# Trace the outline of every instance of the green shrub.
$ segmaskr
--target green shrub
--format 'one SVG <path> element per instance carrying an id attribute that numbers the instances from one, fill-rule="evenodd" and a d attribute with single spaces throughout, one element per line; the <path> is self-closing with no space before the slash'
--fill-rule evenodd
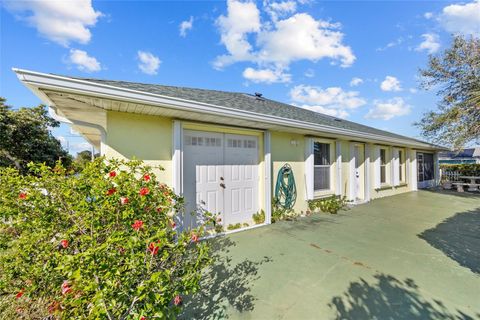
<path id="1" fill-rule="evenodd" d="M 320 211 L 333 214 L 337 214 L 340 210 L 345 208 L 347 204 L 347 202 L 346 197 L 338 197 L 333 195 L 327 198 L 311 200 L 308 201 L 308 206 L 310 210 L 314 211 L 317 209 L 322 210 Z"/>
<path id="2" fill-rule="evenodd" d="M 272 212 L 271 217 L 272 223 L 283 220 L 293 220 L 298 217 L 298 214 L 292 209 L 287 209 L 283 207 L 277 199 L 273 198 L 272 201 Z"/>
<path id="3" fill-rule="evenodd" d="M 243 226 L 239 223 L 235 224 L 230 224 L 227 226 L 227 230 L 234 230 L 239 229 Z"/>
<path id="4" fill-rule="evenodd" d="M 260 210 L 260 211 L 252 215 L 252 219 L 254 220 L 255 224 L 261 224 L 265 222 L 265 212 L 262 210 Z"/>
<path id="5" fill-rule="evenodd" d="M 444 172 L 455 172 L 455 171 L 460 173 L 460 175 L 471 176 L 480 176 L 480 164 L 441 164 L 440 167 L 443 171 Z"/>
<path id="6" fill-rule="evenodd" d="M 183 209 L 183 199 L 176 196 L 170 188 L 156 182 L 156 178 L 150 167 L 145 166 L 139 161 L 113 161 L 106 163 L 103 158 L 88 164 L 79 174 L 71 175 L 60 165 L 52 169 L 44 165 L 30 165 L 31 174 L 23 176 L 13 169 L 0 168 L 0 319 L 106 319 L 173 318 L 180 311 L 182 297 L 198 290 L 202 271 L 210 261 L 209 248 L 205 242 L 198 242 L 205 230 L 206 224 L 194 229 L 179 231 L 175 223 Z M 212 220 L 207 213 L 206 222 Z"/>

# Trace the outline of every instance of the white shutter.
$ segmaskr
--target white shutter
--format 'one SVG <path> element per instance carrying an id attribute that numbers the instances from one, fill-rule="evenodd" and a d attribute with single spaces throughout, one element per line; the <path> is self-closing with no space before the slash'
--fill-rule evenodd
<path id="1" fill-rule="evenodd" d="M 336 143 L 336 149 L 335 147 L 336 153 L 336 175 L 335 179 L 336 183 L 335 188 L 335 194 L 338 195 L 342 195 L 342 164 L 341 145 L 341 141 L 337 140 Z"/>
<path id="2" fill-rule="evenodd" d="M 381 186 L 381 175 L 380 170 L 381 172 L 380 163 L 381 162 L 380 155 L 380 147 L 378 146 L 374 146 L 374 187 L 375 189 L 379 189 Z"/>
<path id="3" fill-rule="evenodd" d="M 313 142 L 313 138 L 305 138 L 305 170 L 306 192 L 306 200 L 312 200 L 314 197 L 314 165 Z"/>
<path id="4" fill-rule="evenodd" d="M 394 186 L 398 186 L 400 184 L 399 177 L 399 169 L 400 165 L 399 160 L 399 150 L 396 148 L 394 148 L 393 151 L 392 161 L 393 169 L 393 184 Z"/>

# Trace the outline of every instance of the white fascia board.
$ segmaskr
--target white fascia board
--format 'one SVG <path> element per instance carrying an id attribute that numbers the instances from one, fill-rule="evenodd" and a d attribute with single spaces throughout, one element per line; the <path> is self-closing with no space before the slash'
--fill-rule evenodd
<path id="1" fill-rule="evenodd" d="M 211 114 L 219 116 L 219 110 L 222 115 L 241 119 L 261 122 L 295 128 L 305 129 L 319 132 L 337 134 L 355 138 L 369 139 L 375 141 L 380 141 L 414 147 L 421 147 L 429 149 L 436 149 L 436 147 L 423 143 L 413 143 L 408 140 L 357 131 L 296 120 L 290 119 L 243 110 L 236 109 L 194 101 L 129 89 L 77 79 L 25 70 L 12 68 L 20 80 L 36 93 L 41 99 L 50 104 L 52 102 L 45 100 L 46 96 L 43 94 L 39 94 L 39 88 L 55 90 L 59 89 L 74 93 L 97 96 L 107 98 L 166 107 L 173 109 Z"/>

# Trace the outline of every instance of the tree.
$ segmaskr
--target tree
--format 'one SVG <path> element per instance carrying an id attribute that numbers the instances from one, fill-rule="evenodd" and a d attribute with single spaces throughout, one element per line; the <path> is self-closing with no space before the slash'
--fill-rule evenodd
<path id="1" fill-rule="evenodd" d="M 76 168 L 76 170 L 80 170 L 84 168 L 85 168 L 86 165 L 92 161 L 92 152 L 89 150 L 84 150 L 82 151 L 77 153 L 77 154 L 74 160 L 74 165 Z M 97 153 L 94 156 L 94 158 L 98 158 L 100 155 L 101 154 Z"/>
<path id="2" fill-rule="evenodd" d="M 22 172 L 26 172 L 28 162 L 41 162 L 53 167 L 56 161 L 60 160 L 66 165 L 71 164 L 71 157 L 66 150 L 63 149 L 60 143 L 51 133 L 50 128 L 54 128 L 59 126 L 59 122 L 49 117 L 46 109 L 44 105 L 40 105 L 32 108 L 21 108 L 15 111 L 9 106 L 5 104 L 6 100 L 0 97 L 0 166 L 13 166 Z"/>
<path id="3" fill-rule="evenodd" d="M 41 164 L 29 164 L 33 174 L 21 175 L 15 168 L 0 168 L 0 319 L 172 319 L 181 311 L 182 301 L 199 289 L 199 282 L 203 271 L 211 260 L 208 242 L 199 240 L 205 233 L 207 225 L 213 226 L 215 217 L 204 211 L 196 228 L 180 228 L 180 217 L 184 214 L 183 199 L 175 194 L 172 189 L 158 182 L 152 168 L 143 165 L 141 161 L 119 161 L 112 159 L 99 158 L 93 162 L 88 163 L 80 173 L 72 175 L 61 165 L 51 168 Z"/>
<path id="4" fill-rule="evenodd" d="M 438 105 L 438 110 L 425 113 L 420 122 L 416 124 L 422 130 L 422 134 L 431 141 L 448 145 L 458 149 L 471 142 L 479 143 L 480 139 L 480 38 L 471 37 L 467 39 L 461 36 L 455 36 L 452 43 L 451 47 L 438 56 L 429 56 L 428 68 L 419 70 L 422 78 L 421 87 L 425 89 L 437 89 L 437 95 L 442 97 Z"/>

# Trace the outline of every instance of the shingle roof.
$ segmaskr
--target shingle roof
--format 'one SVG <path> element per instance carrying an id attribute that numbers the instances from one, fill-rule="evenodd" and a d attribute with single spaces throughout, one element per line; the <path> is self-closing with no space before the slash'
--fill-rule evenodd
<path id="1" fill-rule="evenodd" d="M 106 85 L 160 95 L 214 105 L 245 111 L 254 112 L 265 115 L 270 115 L 287 119 L 297 120 L 327 126 L 380 135 L 388 137 L 411 140 L 414 143 L 428 143 L 423 141 L 400 135 L 331 116 L 315 112 L 280 102 L 264 98 L 259 98 L 254 95 L 243 93 L 182 87 L 119 81 L 70 77 L 72 78 Z"/>

